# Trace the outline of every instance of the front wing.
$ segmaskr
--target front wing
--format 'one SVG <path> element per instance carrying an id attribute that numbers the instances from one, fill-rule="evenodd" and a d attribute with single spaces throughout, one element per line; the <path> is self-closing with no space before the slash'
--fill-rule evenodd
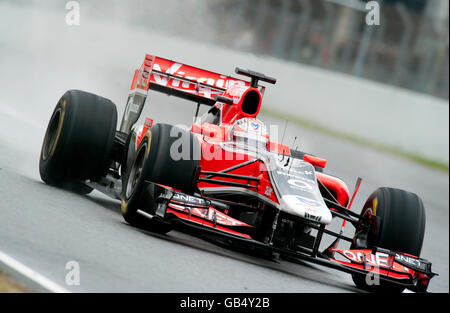
<path id="1" fill-rule="evenodd" d="M 228 216 L 226 208 L 221 207 L 219 211 L 214 202 L 199 197 L 189 196 L 173 190 L 166 189 L 165 195 L 159 198 L 156 213 L 153 217 L 145 213 L 147 217 L 156 218 L 179 228 L 187 227 L 201 233 L 207 233 L 224 238 L 229 242 L 239 242 L 240 245 L 244 244 L 254 250 L 276 253 L 283 257 L 302 260 L 336 269 L 351 274 L 359 274 L 364 276 L 375 284 L 381 281 L 389 282 L 417 292 L 426 292 L 430 281 L 433 276 L 438 275 L 431 271 L 431 262 L 417 257 L 380 248 L 368 249 L 332 249 L 325 252 L 296 251 L 278 247 L 252 239 L 250 235 L 252 226 Z"/>

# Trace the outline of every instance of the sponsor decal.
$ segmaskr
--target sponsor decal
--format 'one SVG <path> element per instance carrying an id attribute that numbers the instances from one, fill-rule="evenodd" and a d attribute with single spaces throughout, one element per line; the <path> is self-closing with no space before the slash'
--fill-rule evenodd
<path id="1" fill-rule="evenodd" d="M 309 213 L 305 212 L 305 218 L 319 222 L 321 221 L 321 216 L 314 215 Z"/>
<path id="2" fill-rule="evenodd" d="M 296 188 L 307 191 L 312 191 L 313 189 L 313 187 L 304 181 L 303 180 L 295 179 L 289 179 L 288 182 L 293 188 Z"/>
<path id="3" fill-rule="evenodd" d="M 374 266 L 378 266 L 389 267 L 389 255 L 385 253 L 377 252 L 374 254 L 365 253 L 357 251 L 346 250 L 342 250 L 342 254 L 347 258 L 352 261 L 359 263 L 363 263 L 365 258 L 367 264 Z"/>
<path id="4" fill-rule="evenodd" d="M 313 171 L 307 170 L 301 171 L 294 168 L 291 168 L 290 171 L 291 172 L 304 175 L 313 175 Z"/>
<path id="5" fill-rule="evenodd" d="M 285 195 L 281 198 L 286 205 L 284 209 L 289 213 L 300 216 L 304 218 L 325 224 L 329 224 L 331 222 L 332 218 L 331 214 L 328 208 L 322 203 L 318 201 L 297 195 Z"/>
<path id="6" fill-rule="evenodd" d="M 260 124 L 256 122 L 251 121 L 250 123 L 251 127 L 255 130 L 258 130 L 260 126 Z"/>
<path id="7" fill-rule="evenodd" d="M 271 187 L 267 186 L 265 190 L 265 193 L 264 193 L 267 197 L 271 197 L 273 190 Z"/>
<path id="8" fill-rule="evenodd" d="M 172 198 L 172 200 L 174 200 L 187 203 L 192 203 L 200 205 L 206 205 L 206 201 L 203 199 L 185 194 L 175 193 Z"/>
<path id="9" fill-rule="evenodd" d="M 418 259 L 408 256 L 400 254 L 396 254 L 395 257 L 395 261 L 401 264 L 413 267 L 413 268 L 417 268 L 422 270 L 426 270 L 427 266 L 427 264 L 423 262 L 422 262 Z"/>
<path id="10" fill-rule="evenodd" d="M 189 93 L 200 94 L 198 95 L 212 99 L 214 95 L 220 95 L 224 92 L 213 87 L 216 87 L 226 89 L 233 86 L 244 86 L 247 84 L 243 81 L 230 79 L 228 77 L 220 75 L 217 79 L 210 77 L 197 77 L 194 75 L 204 75 L 204 71 L 195 68 L 187 69 L 188 74 L 181 70 L 184 65 L 180 63 L 169 63 L 171 66 L 164 66 L 163 63 L 168 61 L 166 60 L 161 60 L 161 64 L 155 63 L 152 68 L 156 71 L 173 75 L 178 76 L 180 79 L 170 77 L 153 72 L 149 80 L 159 85 L 166 86 L 171 86 Z M 209 85 L 208 87 L 204 86 L 198 86 L 195 83 L 183 80 L 183 78 L 200 83 Z M 164 72 L 161 67 L 166 68 Z M 240 95 L 238 95 L 238 100 L 240 99 Z"/>
<path id="11" fill-rule="evenodd" d="M 425 271 L 429 270 L 429 263 L 425 262 L 422 260 L 409 256 L 396 253 L 395 256 L 387 253 L 377 251 L 374 255 L 370 250 L 335 250 L 337 252 L 353 262 L 361 264 L 366 263 L 366 269 L 371 270 L 370 267 L 378 267 L 391 268 L 397 271 L 412 273 L 416 270 L 420 270 Z"/>
<path id="12" fill-rule="evenodd" d="M 296 196 L 296 199 L 302 203 L 313 208 L 316 207 L 321 207 L 321 203 L 317 201 L 300 196 Z"/>
<path id="13" fill-rule="evenodd" d="M 156 83 L 160 85 L 166 86 L 169 80 L 170 79 L 166 76 L 162 76 L 154 73 L 153 76 Z M 173 63 L 165 72 L 165 73 L 173 75 L 179 70 L 182 65 L 183 64 L 177 63 Z M 156 71 L 162 72 L 160 65 L 155 63 L 153 67 Z M 186 88 L 190 86 L 182 86 Z M 179 80 L 177 83 L 179 84 Z"/>

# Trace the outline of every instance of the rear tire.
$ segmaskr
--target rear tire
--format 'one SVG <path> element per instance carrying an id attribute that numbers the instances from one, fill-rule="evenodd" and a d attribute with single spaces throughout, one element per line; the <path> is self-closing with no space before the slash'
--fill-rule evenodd
<path id="1" fill-rule="evenodd" d="M 138 213 L 137 210 L 142 210 L 154 215 L 155 211 L 154 200 L 157 195 L 157 190 L 151 185 L 159 184 L 171 187 L 180 190 L 185 193 L 192 193 L 194 186 L 194 175 L 200 162 L 193 157 L 199 155 L 200 147 L 197 138 L 189 131 L 180 129 L 170 125 L 164 124 L 156 124 L 145 133 L 138 147 L 133 161 L 127 168 L 127 172 L 123 181 L 122 196 L 122 214 L 124 218 L 129 224 L 140 227 L 145 227 L 154 232 L 164 233 L 168 231 L 168 227 L 157 225 L 163 223 L 156 218 L 150 220 Z M 171 147 L 182 136 L 190 141 L 189 147 L 182 145 L 182 149 L 189 148 L 189 157 L 186 159 L 174 160 L 171 155 Z M 170 133 L 179 135 L 176 137 L 172 137 Z M 147 181 L 153 183 L 148 185 Z"/>
<path id="2" fill-rule="evenodd" d="M 107 99 L 87 92 L 76 90 L 69 90 L 59 99 L 51 118 L 43 142 L 40 156 L 39 169 L 42 180 L 48 184 L 83 194 L 88 193 L 93 190 L 82 182 L 87 179 L 94 180 L 98 179 L 106 173 L 111 161 L 110 157 L 117 123 L 117 111 L 114 103 Z"/>
<path id="3" fill-rule="evenodd" d="M 419 257 L 421 252 L 425 230 L 425 209 L 422 201 L 416 194 L 398 189 L 383 187 L 373 192 L 366 202 L 361 213 L 362 218 L 370 225 L 369 231 L 365 231 L 361 229 L 356 230 L 352 248 L 369 248 L 378 247 L 388 249 L 397 252 L 410 254 Z M 380 292 L 402 292 L 405 288 L 384 282 L 377 286 L 373 285 L 369 286 L 366 282 L 365 276 L 357 275 L 352 275 L 353 280 L 359 288 L 371 291 Z"/>

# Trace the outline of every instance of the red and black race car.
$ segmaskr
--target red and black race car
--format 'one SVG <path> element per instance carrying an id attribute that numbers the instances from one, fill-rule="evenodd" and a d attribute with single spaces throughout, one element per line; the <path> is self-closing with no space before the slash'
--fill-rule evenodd
<path id="1" fill-rule="evenodd" d="M 266 126 L 257 119 L 265 89 L 259 82 L 276 83 L 275 79 L 253 71 L 236 68 L 236 73 L 250 77 L 249 81 L 212 72 L 151 55 L 146 55 L 142 66 L 135 71 L 124 114 L 118 131 L 116 106 L 108 99 L 79 90 L 69 90 L 59 100 L 48 125 L 42 147 L 39 167 L 41 177 L 46 183 L 84 194 L 96 189 L 122 201 L 122 215 L 129 224 L 148 228 L 153 232 L 165 233 L 173 229 L 194 230 L 217 237 L 226 242 L 286 258 L 304 260 L 337 269 L 351 274 L 357 287 L 373 291 L 402 291 L 406 288 L 422 292 L 426 291 L 430 280 L 435 275 L 431 270 L 431 263 L 420 257 L 425 228 L 425 210 L 421 199 L 414 193 L 386 187 L 377 189 L 370 195 L 359 214 L 350 209 L 361 182 L 359 177 L 352 195 L 344 181 L 323 172 L 327 160 L 296 150 L 271 140 Z M 143 126 L 136 125 L 142 111 L 149 89 L 197 102 L 196 119 L 190 128 L 156 123 L 147 118 Z M 323 234 L 335 236 L 335 241 L 325 249 L 320 249 Z M 343 220 L 341 232 L 331 231 L 327 226 L 336 218 Z M 355 229 L 353 238 L 343 236 L 343 229 L 348 221 Z M 197 117 L 200 104 L 211 108 L 202 117 Z M 349 249 L 341 249 L 337 246 L 341 240 L 349 242 Z"/>

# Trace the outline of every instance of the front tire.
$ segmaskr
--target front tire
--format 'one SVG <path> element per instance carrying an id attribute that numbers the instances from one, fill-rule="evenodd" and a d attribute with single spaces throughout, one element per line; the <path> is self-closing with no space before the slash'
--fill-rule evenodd
<path id="1" fill-rule="evenodd" d="M 361 213 L 363 221 L 370 226 L 368 230 L 360 229 L 356 230 L 352 248 L 367 248 L 378 247 L 383 248 L 397 252 L 410 254 L 419 257 L 421 252 L 425 231 L 425 209 L 422 201 L 416 194 L 398 189 L 383 187 L 373 192 L 366 202 Z M 366 282 L 365 276 L 357 275 L 351 275 L 357 287 L 370 291 L 381 292 L 401 292 L 405 289 L 382 281 L 379 286 L 369 286 Z"/>
<path id="2" fill-rule="evenodd" d="M 108 99 L 86 92 L 78 90 L 69 90 L 59 100 L 50 119 L 43 142 L 40 156 L 39 169 L 42 180 L 50 185 L 71 190 L 83 194 L 88 193 L 93 190 L 82 182 L 87 179 L 94 180 L 98 179 L 106 173 L 111 161 L 110 157 L 113 145 L 117 121 L 117 111 L 115 105 Z"/>
<path id="3" fill-rule="evenodd" d="M 131 165 L 127 167 L 128 169 L 123 182 L 122 195 L 122 214 L 124 218 L 129 224 L 141 227 L 145 224 L 151 230 L 157 232 L 167 232 L 167 227 L 160 227 L 162 222 L 156 218 L 152 219 L 153 223 L 149 223 L 147 218 L 140 215 L 137 211 L 142 210 L 154 215 L 155 211 L 154 200 L 159 192 L 156 188 L 150 186 L 157 184 L 168 186 L 186 193 L 192 193 L 194 185 L 194 178 L 199 162 L 193 157 L 199 154 L 200 147 L 197 139 L 191 132 L 165 124 L 156 124 L 145 133 L 138 147 Z M 185 138 L 189 140 L 188 146 L 182 145 L 181 149 L 189 149 L 188 159 L 175 160 L 171 154 L 171 149 L 176 141 Z"/>

